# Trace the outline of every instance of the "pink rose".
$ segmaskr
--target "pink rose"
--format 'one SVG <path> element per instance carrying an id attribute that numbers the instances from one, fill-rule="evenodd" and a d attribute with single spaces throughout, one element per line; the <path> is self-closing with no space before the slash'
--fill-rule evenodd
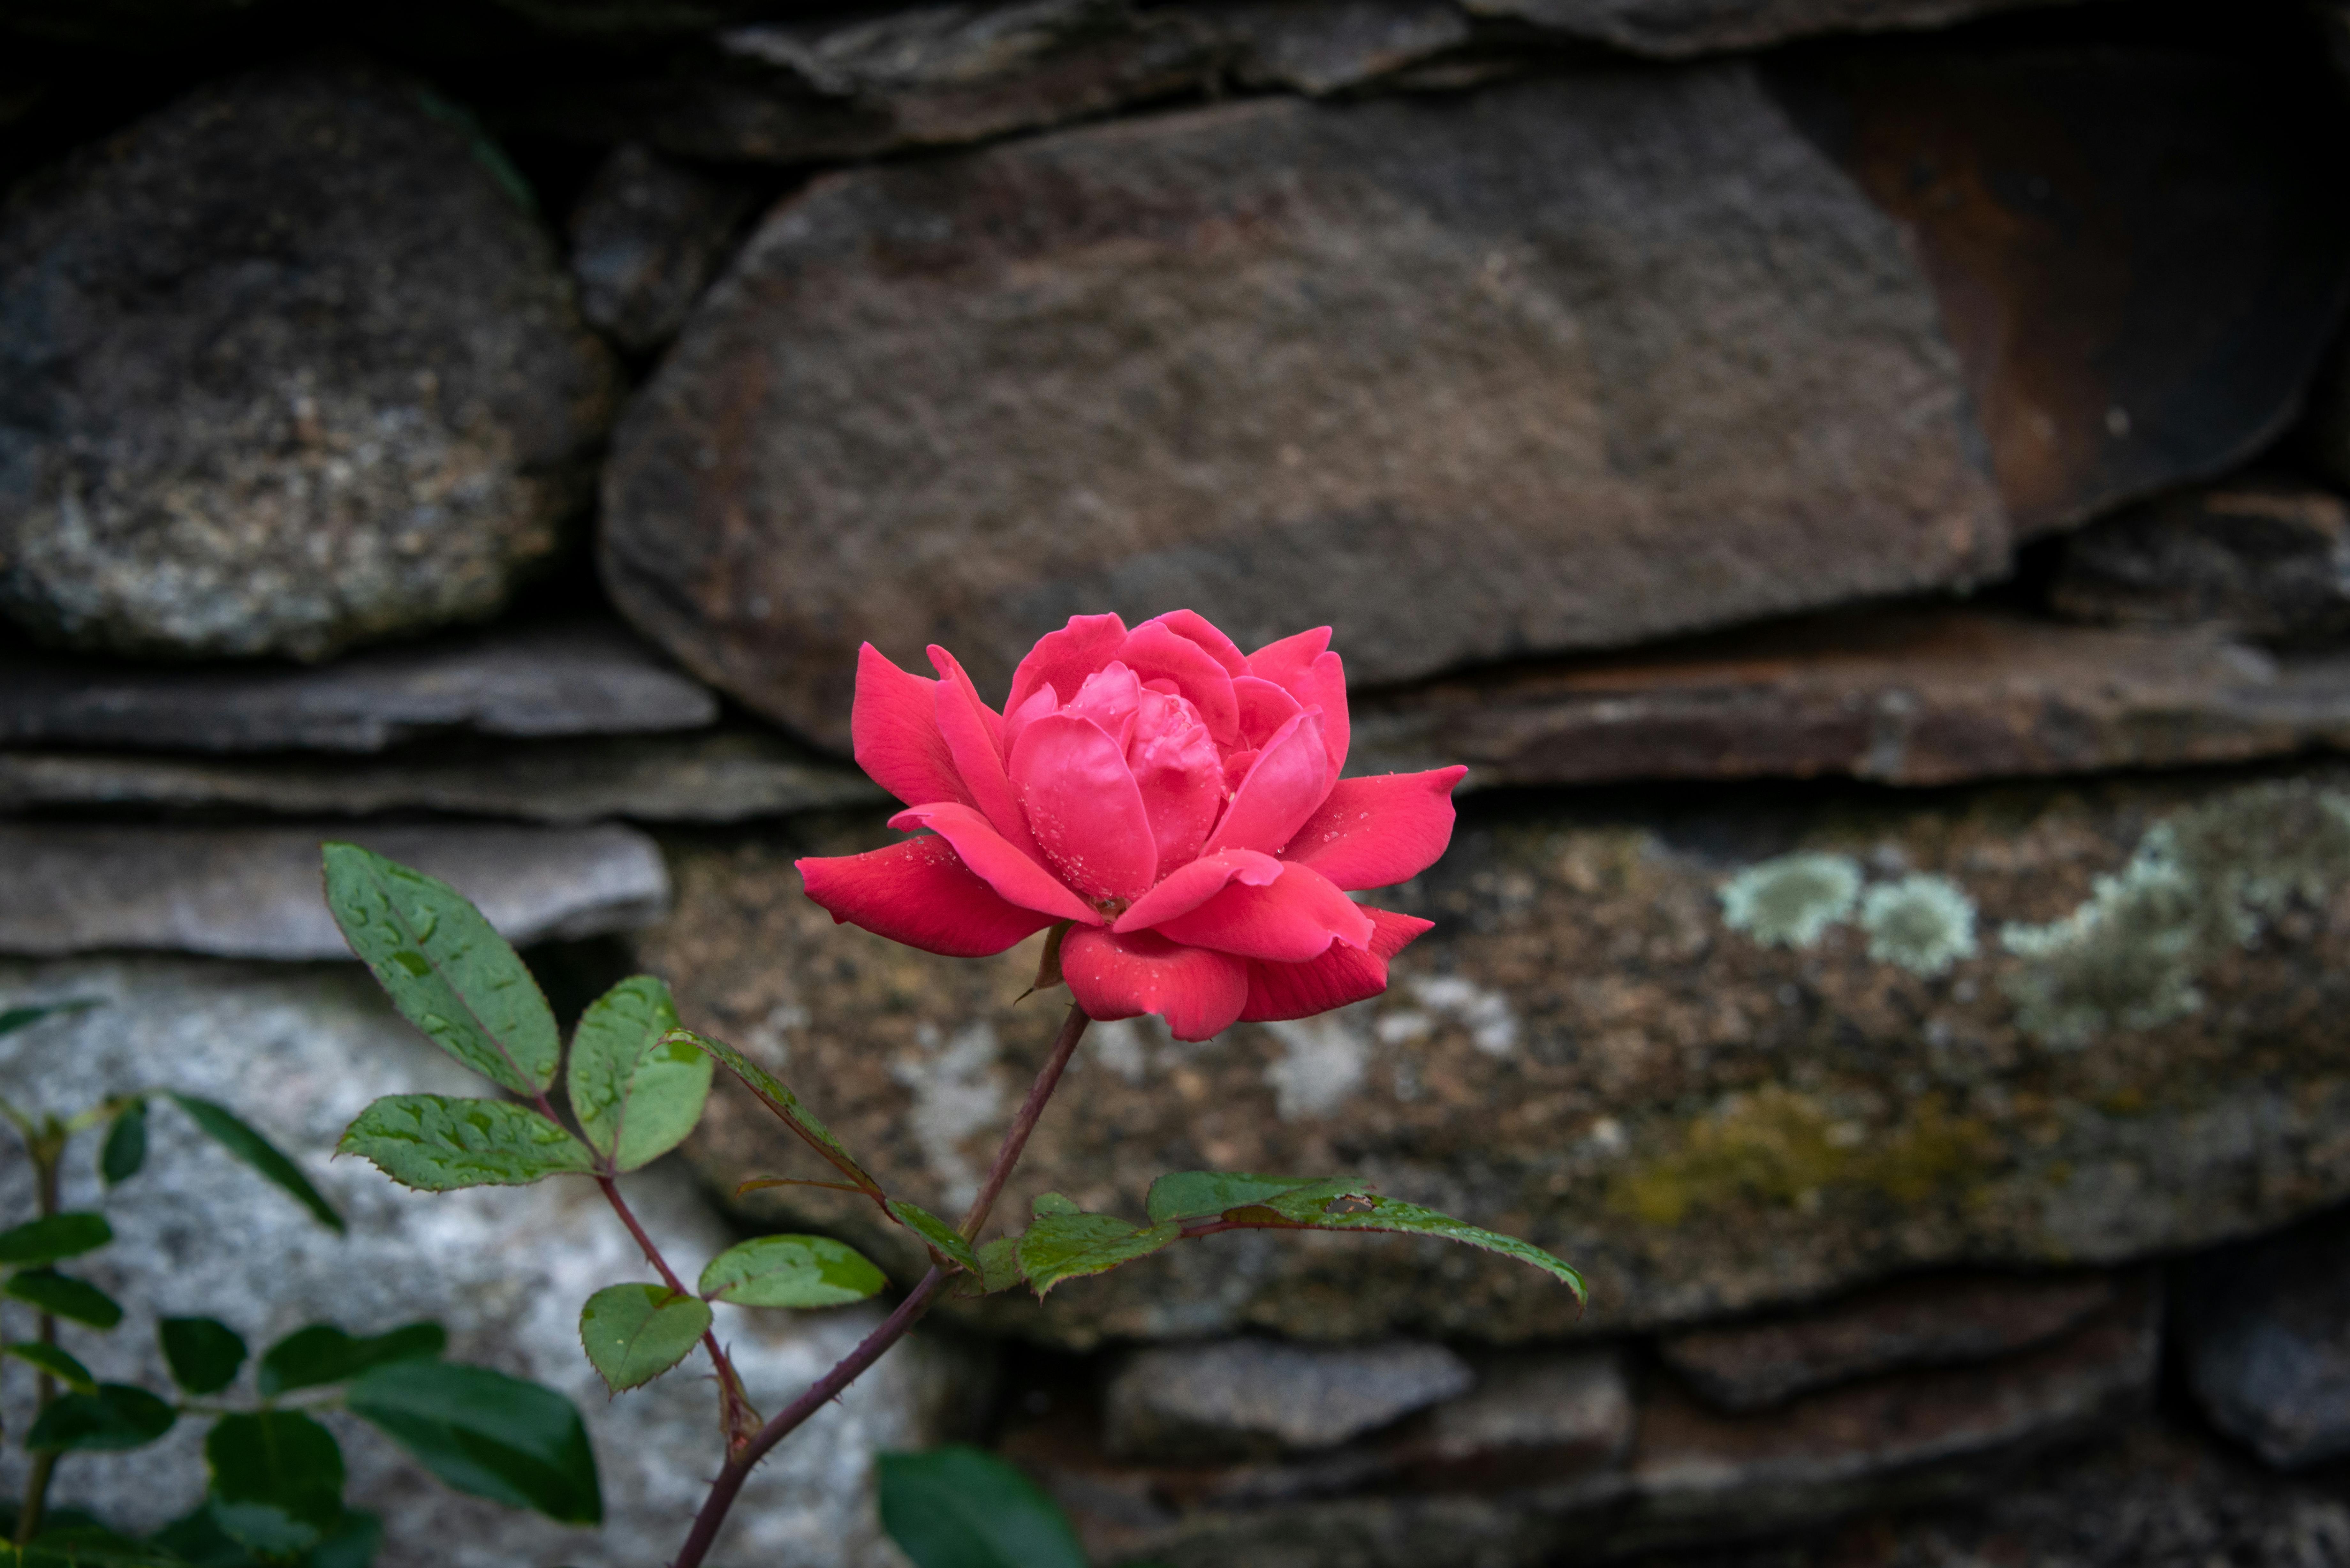
<path id="1" fill-rule="evenodd" d="M 1066 922 L 1059 969 L 1087 1016 L 1103 1021 L 1158 1013 L 1180 1040 L 1205 1040 L 1235 1022 L 1299 1018 L 1381 993 L 1389 961 L 1430 922 L 1356 904 L 1346 893 L 1409 880 L 1443 854 L 1455 819 L 1450 794 L 1466 768 L 1341 780 L 1349 735 L 1343 670 L 1326 627 L 1276 641 L 1248 656 L 1197 613 L 1178 609 L 1129 631 L 1117 615 L 1080 616 L 1040 640 L 1017 668 L 1003 715 L 986 706 L 951 654 L 931 646 L 936 681 L 901 671 L 868 644 L 862 648 L 852 722 L 856 760 L 874 780 L 908 805 L 890 826 L 930 834 L 866 855 L 799 860 L 808 895 L 840 921 L 941 955 L 993 955 L 1045 926 Z"/>

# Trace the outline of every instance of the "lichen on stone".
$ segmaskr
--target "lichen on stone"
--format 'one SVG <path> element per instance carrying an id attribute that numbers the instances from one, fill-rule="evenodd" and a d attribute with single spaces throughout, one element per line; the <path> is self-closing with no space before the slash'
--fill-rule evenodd
<path id="1" fill-rule="evenodd" d="M 1815 945 L 1830 928 L 1849 917 L 1861 888 L 1862 874 L 1858 864 L 1847 855 L 1801 851 L 1758 863 L 1728 880 L 1718 889 L 1725 923 L 1762 945 L 1807 949 Z"/>
<path id="2" fill-rule="evenodd" d="M 1944 877 L 1920 873 L 1870 888 L 1861 902 L 1858 923 L 1868 939 L 1867 954 L 1872 961 L 1894 964 L 1921 977 L 1933 978 L 1948 972 L 1958 961 L 1976 955 L 1976 907 L 1961 888 Z"/>
<path id="3" fill-rule="evenodd" d="M 2042 925 L 2010 923 L 2002 929 L 2002 944 L 2027 962 L 2005 981 L 2023 1033 L 2047 1046 L 2077 1049 L 2111 1029 L 2148 1029 L 2192 1012 L 2203 1003 L 2196 978 L 2226 947 L 2250 945 L 2292 902 L 2321 900 L 2350 875 L 2350 798 L 2296 781 L 2249 785 L 2149 827 L 2120 874 L 2096 877 L 2090 898 L 2064 918 Z"/>

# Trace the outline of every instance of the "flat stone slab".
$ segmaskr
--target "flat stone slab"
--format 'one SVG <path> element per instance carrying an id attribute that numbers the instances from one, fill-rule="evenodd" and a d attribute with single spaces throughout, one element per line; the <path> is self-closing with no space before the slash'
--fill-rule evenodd
<path id="1" fill-rule="evenodd" d="M 2214 625 L 2249 638 L 2288 642 L 2336 641 L 2350 626 L 2350 500 L 2289 480 L 2254 476 L 2177 493 L 2088 524 L 2067 536 L 2059 551 L 2048 597 L 2058 614 L 2092 624 L 2149 626 Z"/>
<path id="2" fill-rule="evenodd" d="M 322 898 L 319 846 L 324 839 L 346 838 L 446 880 L 475 902 L 502 935 L 517 943 L 635 929 L 660 919 L 669 906 L 670 882 L 659 850 L 646 836 L 617 825 L 578 829 L 477 826 L 390 827 L 332 826 L 213 828 L 0 823 L 0 953 L 57 955 L 111 949 L 142 949 L 276 960 L 346 959 L 351 955 Z"/>
<path id="3" fill-rule="evenodd" d="M 0 751 L 0 813 L 86 806 L 251 810 L 305 816 L 427 811 L 570 826 L 625 817 L 646 822 L 730 822 L 810 810 L 883 805 L 888 797 L 860 772 L 767 731 L 744 727 L 611 740 L 524 742 L 442 742 L 365 759 L 276 755 L 264 759 L 140 755 L 116 753 Z"/>
<path id="4" fill-rule="evenodd" d="M 2257 1233 L 2350 1197 L 2350 1067 L 2329 1044 L 2350 996 L 2350 774 L 2313 766 L 2262 781 L 2234 773 L 1900 794 L 1762 794 L 1746 786 L 1647 794 L 1470 797 L 1449 855 L 1412 884 L 1371 898 L 1439 923 L 1397 960 L 1388 993 L 1347 1011 L 1178 1045 L 1149 1021 L 1095 1025 L 998 1210 L 1015 1217 L 1043 1190 L 1132 1217 L 1159 1173 L 1196 1168 L 1357 1175 L 1388 1193 L 1537 1241 L 1586 1272 L 1590 1310 L 1533 1269 L 1429 1240 L 1226 1233 L 1055 1290 L 1044 1306 L 1014 1294 L 951 1307 L 996 1329 L 1073 1346 L 1266 1331 L 1299 1339 L 1515 1341 L 1680 1325 L 1806 1303 L 1921 1269 L 2096 1267 Z M 687 1019 L 778 1069 L 890 1189 L 949 1209 L 974 1186 L 1062 1015 L 1055 995 L 1027 998 L 1037 942 L 987 961 L 934 959 L 833 922 L 803 895 L 792 858 L 888 844 L 879 815 L 673 839 L 677 914 L 637 940 L 640 962 L 672 981 Z M 688 1152 L 720 1191 L 756 1174 L 814 1174 L 767 1112 L 726 1092 Z M 792 1189 L 743 1200 L 761 1223 L 834 1225 L 895 1267 L 920 1262 L 833 1194 Z"/>
<path id="5" fill-rule="evenodd" d="M 2278 659 L 2212 628 L 2122 630 L 2061 625 L 1966 607 L 1911 606 L 1828 615 L 1694 640 L 1676 648 L 1519 667 L 1365 695 L 1354 703 L 1353 772 L 1411 771 L 1454 762 L 1470 764 L 1469 787 L 1711 778 L 1847 776 L 1885 784 L 1932 786 L 1982 779 L 2241 762 L 2350 744 L 2350 658 L 2314 652 Z"/>
<path id="6" fill-rule="evenodd" d="M 1136 1354 L 1109 1379 L 1105 1395 L 1105 1444 L 1122 1457 L 1170 1459 L 1222 1458 L 1334 1447 L 1466 1392 L 1477 1379 L 1468 1364 L 1443 1345 L 1409 1342 L 1347 1346 L 1299 1345 L 1258 1339 L 1237 1339 L 1199 1345 L 1157 1347 Z"/>
<path id="7" fill-rule="evenodd" d="M 512 627 L 355 656 L 321 668 L 210 666 L 178 670 L 103 664 L 16 654 L 0 655 L 0 743 L 225 752 L 316 750 L 366 753 L 421 737 L 463 732 L 529 737 L 673 731 L 709 725 L 719 714 L 716 698 L 608 621 Z"/>

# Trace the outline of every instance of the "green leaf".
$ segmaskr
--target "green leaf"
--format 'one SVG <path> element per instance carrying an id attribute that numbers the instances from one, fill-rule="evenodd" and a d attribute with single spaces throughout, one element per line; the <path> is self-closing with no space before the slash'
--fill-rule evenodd
<path id="1" fill-rule="evenodd" d="M 1344 1179 L 1286 1178 L 1232 1172 L 1194 1171 L 1164 1174 L 1152 1182 L 1146 1199 L 1146 1210 L 1152 1221 L 1217 1218 L 1234 1209 L 1260 1205 L 1277 1196 L 1312 1191 L 1338 1195 L 1355 1185 Z"/>
<path id="2" fill-rule="evenodd" d="M 407 1360 L 374 1368 L 349 1386 L 346 1407 L 389 1435 L 441 1479 L 459 1490 L 539 1511 L 561 1522 L 591 1525 L 601 1522 L 602 1511 L 595 1463 L 583 1421 L 570 1402 L 551 1389 L 484 1368 L 428 1360 Z"/>
<path id="3" fill-rule="evenodd" d="M 46 1268 L 16 1272 L 0 1287 L 0 1294 L 26 1303 L 39 1311 L 102 1330 L 111 1329 L 122 1319 L 123 1309 L 101 1290 L 80 1280 Z"/>
<path id="4" fill-rule="evenodd" d="M 173 1553 L 170 1561 L 180 1568 L 265 1568 L 254 1552 L 227 1534 L 220 1526 L 209 1501 L 150 1536 L 151 1546 Z M 338 1524 L 323 1541 L 307 1552 L 285 1560 L 286 1568 L 369 1568 L 381 1544 L 381 1521 L 365 1511 L 346 1509 Z"/>
<path id="5" fill-rule="evenodd" d="M 827 1238 L 796 1235 L 771 1235 L 739 1243 L 713 1259 L 699 1277 L 698 1287 L 703 1298 L 747 1307 L 816 1308 L 845 1304 L 871 1297 L 886 1286 L 887 1279 L 880 1270 L 848 1245 Z"/>
<path id="6" fill-rule="evenodd" d="M 1068 1279 L 1103 1272 L 1161 1250 L 1181 1237 L 1180 1224 L 1168 1220 L 1143 1228 L 1117 1216 L 1049 1208 L 1040 1199 L 1033 1226 L 1017 1239 L 1017 1257 L 1022 1272 L 1041 1301 L 1055 1284 Z"/>
<path id="7" fill-rule="evenodd" d="M 76 1511 L 57 1510 L 47 1514 L 38 1542 L 21 1549 L 0 1542 L 0 1568 L 189 1568 L 189 1561 L 159 1542 L 139 1542 L 91 1523 L 57 1524 L 59 1514 L 74 1514 Z M 235 1568 L 247 1568 L 251 1559 L 239 1554 Z"/>
<path id="8" fill-rule="evenodd" d="M 204 1441 L 212 1514 L 224 1532 L 261 1555 L 284 1556 L 307 1550 L 322 1542 L 341 1522 L 345 1465 L 333 1435 L 314 1418 L 296 1411 L 266 1410 L 225 1416 L 215 1422 Z"/>
<path id="9" fill-rule="evenodd" d="M 567 1089 L 588 1145 L 624 1172 L 640 1168 L 681 1142 L 700 1119 L 712 1076 L 712 1059 L 689 1041 L 670 1036 L 680 1025 L 667 985 L 651 976 L 637 976 L 621 982 L 588 1008 L 572 1037 Z"/>
<path id="10" fill-rule="evenodd" d="M 258 1371 L 258 1389 L 265 1398 L 290 1391 L 345 1381 L 378 1366 L 400 1361 L 437 1357 L 446 1347 L 446 1331 L 437 1323 L 421 1320 L 374 1336 L 354 1336 L 331 1324 L 312 1324 L 296 1331 L 273 1345 L 263 1355 Z"/>
<path id="11" fill-rule="evenodd" d="M 1430 1235 L 1499 1253 L 1544 1271 L 1568 1286 L 1580 1302 L 1586 1299 L 1584 1282 L 1578 1272 L 1563 1261 L 1529 1242 L 1476 1227 L 1427 1208 L 1359 1190 L 1330 1196 L 1307 1188 L 1272 1200 L 1265 1207 L 1301 1227 L 1329 1231 L 1357 1231 Z"/>
<path id="12" fill-rule="evenodd" d="M 556 1174 L 593 1174 L 593 1152 L 566 1129 L 530 1108 L 502 1100 L 464 1099 L 432 1095 L 406 1095 L 378 1098 L 357 1117 L 338 1145 L 338 1152 L 364 1156 L 396 1182 L 421 1190 L 441 1191 L 486 1185 L 526 1185 Z"/>
<path id="13" fill-rule="evenodd" d="M 381 1545 L 382 1522 L 380 1517 L 367 1511 L 346 1509 L 339 1525 L 309 1552 L 298 1568 L 370 1568 Z"/>
<path id="14" fill-rule="evenodd" d="M 9 1034 L 49 1017 L 74 1012 L 102 1005 L 102 999 L 84 998 L 52 1003 L 13 1007 L 0 1011 L 0 1037 Z"/>
<path id="15" fill-rule="evenodd" d="M 403 1015 L 461 1063 L 516 1094 L 534 1096 L 551 1086 L 561 1054 L 556 1024 L 543 994 L 517 954 L 470 902 L 445 883 L 348 843 L 327 843 L 323 849 L 328 902 L 345 936 Z"/>
<path id="16" fill-rule="evenodd" d="M 588 1357 L 615 1395 L 644 1385 L 674 1366 L 692 1350 L 712 1321 L 710 1306 L 695 1297 L 653 1283 L 627 1283 L 598 1290 L 583 1305 L 578 1331 Z"/>
<path id="17" fill-rule="evenodd" d="M 70 1393 L 60 1396 L 41 1411 L 25 1438 L 25 1447 L 32 1452 L 117 1451 L 140 1448 L 161 1438 L 175 1423 L 177 1413 L 172 1405 L 146 1390 L 127 1385 L 102 1383 L 90 1394 Z"/>
<path id="18" fill-rule="evenodd" d="M 103 1215 L 84 1211 L 65 1211 L 29 1221 L 0 1231 L 0 1265 L 19 1267 L 41 1265 L 88 1252 L 113 1241 L 113 1231 Z"/>
<path id="19" fill-rule="evenodd" d="M 158 1323 L 159 1340 L 172 1378 L 187 1393 L 199 1396 L 211 1395 L 230 1385 L 249 1354 L 244 1340 L 227 1325 L 210 1318 L 166 1318 Z"/>
<path id="20" fill-rule="evenodd" d="M 86 1394 L 95 1392 L 96 1380 L 87 1367 L 76 1358 L 55 1345 L 36 1342 L 15 1342 L 0 1347 L 0 1354 L 15 1357 L 47 1374 L 75 1391 Z"/>
<path id="21" fill-rule="evenodd" d="M 686 1043 L 703 1052 L 723 1065 L 809 1145 L 866 1192 L 879 1199 L 881 1189 L 818 1119 L 809 1113 L 789 1088 L 729 1044 L 680 1028 L 664 1036 L 664 1040 Z"/>
<path id="22" fill-rule="evenodd" d="M 172 1092 L 168 1096 L 207 1135 L 231 1154 L 307 1208 L 324 1225 L 340 1234 L 345 1230 L 344 1220 L 286 1156 L 227 1108 L 214 1102 Z"/>
<path id="23" fill-rule="evenodd" d="M 1004 1236 L 991 1241 L 974 1249 L 980 1266 L 979 1272 L 957 1275 L 952 1290 L 959 1299 L 973 1299 L 1013 1288 L 1024 1281 L 1018 1258 L 1018 1236 Z"/>
<path id="24" fill-rule="evenodd" d="M 900 1224 L 923 1239 L 935 1251 L 962 1269 L 972 1273 L 981 1273 L 980 1265 L 967 1241 L 939 1217 L 909 1201 L 889 1199 L 885 1205 L 887 1212 Z"/>
<path id="25" fill-rule="evenodd" d="M 136 1175 L 144 1164 L 147 1149 L 147 1103 L 141 1099 L 131 1101 L 114 1116 L 101 1147 L 99 1168 L 102 1180 L 110 1188 Z"/>
<path id="26" fill-rule="evenodd" d="M 884 1530 L 918 1568 L 1086 1568 L 1087 1560 L 1060 1509 L 1018 1469 L 974 1447 L 951 1446 L 920 1453 L 883 1453 L 878 1456 L 879 1507 Z"/>

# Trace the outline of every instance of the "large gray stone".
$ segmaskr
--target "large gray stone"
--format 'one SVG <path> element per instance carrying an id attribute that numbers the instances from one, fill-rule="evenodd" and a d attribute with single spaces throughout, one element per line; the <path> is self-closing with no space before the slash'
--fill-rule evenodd
<path id="1" fill-rule="evenodd" d="M 661 917 L 671 888 L 659 849 L 640 833 L 617 826 L 567 830 L 504 826 L 241 827 L 0 824 L 0 953 L 56 955 L 110 949 L 146 949 L 276 960 L 346 959 L 349 952 L 321 894 L 319 847 L 324 839 L 347 838 L 444 879 L 474 901 L 499 931 L 515 943 L 640 929 Z"/>
<path id="2" fill-rule="evenodd" d="M 1468 1391 L 1476 1379 L 1468 1364 L 1440 1345 L 1402 1342 L 1351 1346 L 1297 1345 L 1257 1339 L 1238 1339 L 1198 1345 L 1157 1347 L 1138 1353 L 1110 1377 L 1105 1396 L 1105 1441 L 1110 1452 L 1130 1459 L 1176 1459 L 1237 1457 L 1334 1447 Z"/>
<path id="3" fill-rule="evenodd" d="M 2281 1469 L 2305 1468 L 2350 1454 L 2350 1215 L 2337 1213 L 2244 1247 L 2194 1261 L 2180 1270 L 2180 1331 L 2189 1384 L 2213 1423 Z"/>
<path id="4" fill-rule="evenodd" d="M 717 270 L 752 204 L 752 192 L 741 180 L 691 167 L 630 143 L 615 151 L 594 175 L 570 216 L 571 264 L 586 320 L 625 350 L 643 355 L 673 338 L 693 302 Z"/>
<path id="5" fill-rule="evenodd" d="M 504 628 L 356 656 L 321 669 L 212 668 L 177 671 L 86 661 L 0 655 L 0 742 L 228 752 L 311 750 L 371 753 L 407 741 L 468 733 L 527 737 L 656 732 L 697 728 L 717 718 L 717 701 L 707 690 L 683 677 L 622 628 L 600 620 Z"/>
<path id="6" fill-rule="evenodd" d="M 584 1296 L 605 1284 L 647 1277 L 641 1257 L 588 1183 L 566 1181 L 432 1196 L 400 1189 L 360 1160 L 328 1158 L 341 1129 L 374 1096 L 411 1092 L 482 1094 L 485 1086 L 408 1028 L 355 970 L 139 960 L 0 966 L 0 996 L 12 1002 L 97 996 L 99 1008 L 0 1038 L 0 1094 L 37 1109 L 70 1112 L 130 1089 L 176 1089 L 224 1102 L 283 1147 L 349 1221 L 338 1239 L 159 1104 L 147 1169 L 110 1193 L 99 1189 L 90 1139 L 76 1144 L 67 1164 L 65 1202 L 106 1212 L 119 1240 L 79 1268 L 131 1308 L 124 1325 L 105 1335 L 66 1325 L 62 1342 L 103 1375 L 168 1387 L 151 1327 L 158 1315 L 216 1315 L 259 1348 L 303 1324 L 325 1319 L 364 1333 L 429 1316 L 451 1329 L 452 1355 L 547 1383 L 571 1397 L 587 1418 L 601 1471 L 608 1521 L 599 1532 L 572 1530 L 445 1490 L 366 1427 L 332 1417 L 351 1466 L 351 1501 L 382 1514 L 388 1542 L 378 1568 L 508 1568 L 518 1562 L 629 1568 L 667 1560 L 681 1540 L 719 1454 L 713 1395 L 699 1359 L 647 1389 L 610 1398 L 579 1352 L 576 1323 Z M 968 1398 L 960 1358 L 920 1339 L 901 1347 L 768 1460 L 751 1480 L 714 1558 L 728 1568 L 890 1568 L 901 1561 L 879 1538 L 870 1501 L 870 1452 L 940 1440 Z M 196 1505 L 203 1488 L 200 1422 L 187 1421 L 162 1444 L 132 1454 L 75 1456 L 60 1465 L 54 1496 L 129 1527 L 153 1526 Z M 795 1315 L 720 1307 L 721 1327 L 762 1407 L 773 1410 L 838 1357 L 879 1316 L 873 1308 Z M 674 1172 L 655 1168 L 629 1180 L 631 1199 L 676 1266 L 691 1271 L 733 1239 Z M 30 1210 L 27 1164 L 0 1160 L 0 1206 L 12 1219 Z M 9 1429 L 21 1432 L 28 1379 L 7 1378 Z M 0 1463 L 0 1485 L 21 1486 L 21 1454 L 12 1447 Z"/>
<path id="7" fill-rule="evenodd" d="M 1247 644 L 1327 620 L 1357 680 L 1396 680 L 1469 659 L 1613 643 L 1834 601 L 1977 579 L 1999 569 L 2009 542 L 1998 496 L 1972 459 L 1960 363 L 1940 336 L 1934 294 L 1890 223 L 1804 135 L 1746 66 L 1589 72 L 1460 97 L 1328 106 L 1258 102 L 1021 141 L 962 158 L 832 175 L 774 211 L 622 422 L 608 476 L 601 558 L 621 609 L 695 671 L 807 734 L 841 739 L 860 639 L 904 659 L 942 641 L 995 691 L 1037 634 L 1076 610 L 1146 615 L 1189 603 Z"/>
<path id="8" fill-rule="evenodd" d="M 20 188 L 0 214 L 0 377 L 11 389 L 0 423 L 0 609 L 45 639 L 133 654 L 323 657 L 351 644 L 494 612 L 521 571 L 556 549 L 613 401 L 608 358 L 584 328 L 518 176 L 465 116 L 417 80 L 369 71 L 320 67 L 248 75 L 197 90 Z"/>

